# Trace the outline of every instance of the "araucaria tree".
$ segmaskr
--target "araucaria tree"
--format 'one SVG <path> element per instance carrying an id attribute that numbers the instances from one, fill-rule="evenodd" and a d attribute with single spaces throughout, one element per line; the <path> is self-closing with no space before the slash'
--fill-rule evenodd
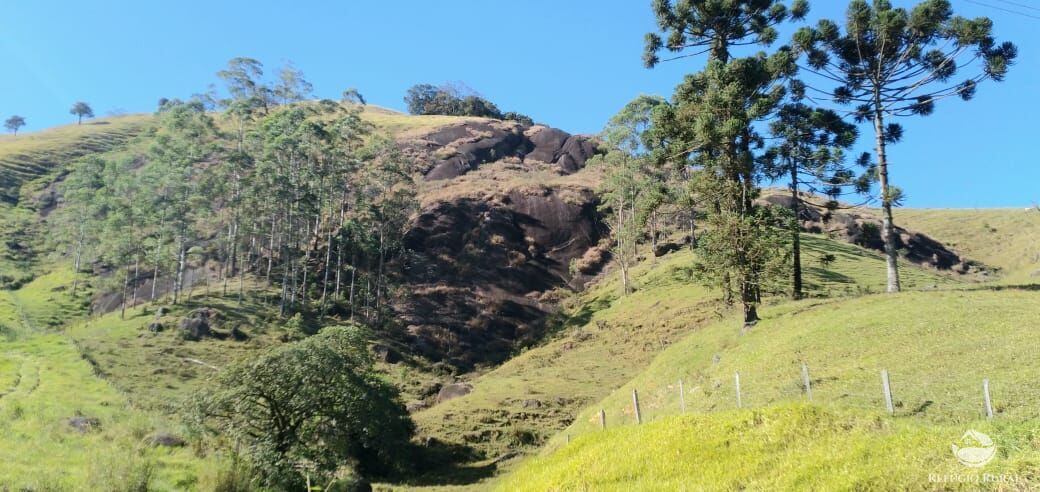
<path id="1" fill-rule="evenodd" d="M 95 117 L 94 116 L 93 110 L 88 103 L 80 101 L 75 103 L 70 110 L 70 114 L 77 116 L 77 124 L 81 124 L 84 117 L 89 118 Z"/>
<path id="2" fill-rule="evenodd" d="M 856 161 L 863 172 L 847 164 L 844 152 L 854 144 L 858 134 L 856 126 L 843 120 L 839 114 L 831 110 L 811 107 L 800 103 L 791 103 L 782 106 L 769 125 L 773 143 L 761 157 L 764 173 L 774 181 L 788 181 L 790 193 L 789 207 L 792 213 L 789 225 L 791 234 L 792 268 L 791 296 L 796 299 L 803 296 L 800 238 L 800 222 L 807 200 L 801 193 L 806 191 L 812 196 L 820 195 L 828 197 L 825 203 L 811 203 L 831 210 L 838 207 L 840 197 L 854 193 L 869 193 L 874 170 L 868 153 Z"/>
<path id="3" fill-rule="evenodd" d="M 652 6 L 664 36 L 653 33 L 647 35 L 644 62 L 651 67 L 660 62 L 662 53 L 671 54 L 671 60 L 708 53 L 707 66 L 702 72 L 689 75 L 677 88 L 670 105 L 655 113 L 654 136 L 662 142 L 658 156 L 661 161 L 680 159 L 690 170 L 691 184 L 699 202 L 707 204 L 708 228 L 699 240 L 697 272 L 704 283 L 721 288 L 728 303 L 739 297 L 746 323 L 755 323 L 762 291 L 772 289 L 776 280 L 784 275 L 787 256 L 771 210 L 756 205 L 753 201 L 758 192 L 756 184 L 761 175 L 754 152 L 762 146 L 762 138 L 756 133 L 756 125 L 771 115 L 785 95 L 784 81 L 796 71 L 794 54 L 786 48 L 769 55 L 761 53 L 745 58 L 733 58 L 733 47 L 757 44 L 768 45 L 777 37 L 775 26 L 789 18 L 800 18 L 807 13 L 807 2 L 795 0 L 789 10 L 783 2 L 772 0 L 691 0 L 673 4 L 667 0 L 655 0 Z"/>
<path id="4" fill-rule="evenodd" d="M 1017 54 L 1017 48 L 1009 42 L 997 43 L 992 36 L 992 21 L 984 17 L 969 19 L 953 15 L 949 0 L 926 0 L 910 10 L 894 8 L 888 0 L 853 0 L 848 6 L 844 31 L 833 21 L 822 19 L 815 28 L 801 28 L 795 35 L 795 47 L 806 54 L 807 69 L 828 85 L 837 84 L 835 88 L 808 85 L 806 89 L 810 97 L 828 98 L 838 103 L 853 105 L 856 119 L 874 124 L 878 176 L 883 214 L 883 236 L 887 261 L 887 291 L 899 292 L 898 254 L 891 206 L 899 199 L 899 190 L 890 184 L 886 145 L 899 141 L 903 133 L 901 126 L 890 122 L 891 118 L 932 114 L 936 102 L 949 97 L 972 98 L 980 82 L 989 79 L 1002 81 Z"/>
<path id="5" fill-rule="evenodd" d="M 13 115 L 6 120 L 4 124 L 5 128 L 9 131 L 17 135 L 18 130 L 26 124 L 26 121 L 24 117 L 17 115 Z"/>

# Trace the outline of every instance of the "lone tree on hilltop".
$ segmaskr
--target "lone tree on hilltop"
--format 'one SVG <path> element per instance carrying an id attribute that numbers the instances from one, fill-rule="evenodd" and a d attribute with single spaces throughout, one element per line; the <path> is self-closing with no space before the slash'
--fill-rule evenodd
<path id="1" fill-rule="evenodd" d="M 70 110 L 70 114 L 77 116 L 78 118 L 77 124 L 81 124 L 84 117 L 89 118 L 93 118 L 94 114 L 92 109 L 88 103 L 80 101 L 75 103 Z"/>
<path id="2" fill-rule="evenodd" d="M 859 122 L 872 122 L 874 127 L 878 177 L 883 213 L 883 237 L 887 262 L 887 290 L 894 293 L 900 290 L 892 207 L 900 198 L 900 191 L 889 182 L 886 145 L 898 142 L 904 134 L 901 125 L 887 122 L 889 118 L 931 114 L 937 101 L 951 96 L 969 100 L 974 95 L 978 84 L 987 79 L 1001 81 L 1017 55 L 1017 47 L 1008 42 L 998 44 L 992 36 L 992 21 L 985 17 L 970 19 L 954 15 L 949 0 L 926 0 L 909 10 L 893 7 L 888 0 L 853 0 L 848 5 L 844 33 L 835 21 L 821 20 L 815 28 L 804 27 L 795 34 L 794 46 L 806 55 L 808 70 L 824 81 L 838 85 L 833 89 L 823 89 L 808 85 L 802 88 L 808 97 L 827 98 L 841 104 L 856 105 L 852 112 Z M 958 72 L 971 71 L 966 77 L 955 81 Z"/>
<path id="3" fill-rule="evenodd" d="M 18 130 L 26 124 L 26 121 L 24 117 L 17 115 L 13 115 L 5 121 L 4 125 L 7 130 L 17 135 Z"/>

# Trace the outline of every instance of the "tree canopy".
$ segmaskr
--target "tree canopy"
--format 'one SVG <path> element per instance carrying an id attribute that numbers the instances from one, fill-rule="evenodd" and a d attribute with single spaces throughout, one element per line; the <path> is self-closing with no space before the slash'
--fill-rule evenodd
<path id="1" fill-rule="evenodd" d="M 77 124 L 81 124 L 83 117 L 90 118 L 94 117 L 93 109 L 91 107 L 88 103 L 80 101 L 75 103 L 70 110 L 70 114 L 77 116 Z"/>
<path id="2" fill-rule="evenodd" d="M 495 104 L 479 95 L 467 87 L 461 84 L 445 84 L 437 87 L 431 84 L 417 84 L 408 89 L 404 99 L 409 112 L 414 115 L 429 115 L 472 116 L 517 121 L 523 124 L 530 125 L 534 123 L 530 117 L 516 112 L 502 112 Z"/>
<path id="3" fill-rule="evenodd" d="M 235 440 L 248 456 L 257 473 L 267 485 L 289 489 L 301 487 L 307 475 L 320 482 L 328 482 L 343 465 L 352 466 L 357 473 L 377 476 L 407 465 L 407 451 L 414 427 L 394 388 L 375 372 L 364 333 L 359 327 L 326 327 L 317 335 L 272 349 L 256 358 L 227 366 L 215 377 L 214 386 L 197 394 L 192 402 L 188 422 L 197 431 L 216 433 Z"/>
<path id="4" fill-rule="evenodd" d="M 5 128 L 9 131 L 16 134 L 20 128 L 25 126 L 26 122 L 25 118 L 21 116 L 17 115 L 13 115 L 7 119 L 4 123 Z"/>

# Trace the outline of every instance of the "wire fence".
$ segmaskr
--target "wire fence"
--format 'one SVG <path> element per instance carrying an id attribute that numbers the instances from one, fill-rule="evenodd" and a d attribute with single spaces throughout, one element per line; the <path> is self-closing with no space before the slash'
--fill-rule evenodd
<path id="1" fill-rule="evenodd" d="M 858 368 L 839 377 L 829 375 L 825 372 L 815 373 L 810 365 L 786 363 L 766 373 L 734 371 L 727 376 L 722 373 L 706 374 L 686 374 L 671 381 L 629 386 L 605 401 L 602 406 L 589 416 L 585 425 L 601 428 L 650 422 L 660 418 L 689 413 L 709 413 L 729 410 L 758 408 L 789 401 L 809 401 L 819 404 L 835 404 L 845 408 L 883 413 L 896 417 L 919 416 L 942 422 L 960 422 L 1007 417 L 1019 419 L 1040 417 L 1040 412 L 1035 403 L 1040 396 L 1040 386 L 1031 377 L 1028 384 L 1003 385 L 998 381 L 973 374 L 965 374 L 948 378 L 938 377 L 934 371 L 923 377 L 890 371 L 885 368 Z"/>

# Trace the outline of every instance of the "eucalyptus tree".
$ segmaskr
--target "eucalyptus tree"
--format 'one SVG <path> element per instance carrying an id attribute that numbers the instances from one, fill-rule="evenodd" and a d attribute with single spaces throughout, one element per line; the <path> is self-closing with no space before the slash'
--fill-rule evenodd
<path id="1" fill-rule="evenodd" d="M 600 208 L 612 216 L 607 222 L 612 238 L 612 253 L 618 265 L 623 295 L 631 293 L 629 274 L 630 265 L 636 257 L 638 240 L 647 224 L 651 225 L 650 235 L 652 242 L 656 241 L 656 212 L 664 202 L 662 189 L 663 183 L 648 156 L 648 143 L 643 137 L 649 126 L 654 108 L 667 103 L 663 98 L 643 95 L 626 104 L 608 123 L 601 136 L 609 148 L 604 157 L 596 156 L 591 165 L 603 167 L 604 177 L 600 191 L 603 198 Z"/>
<path id="2" fill-rule="evenodd" d="M 394 286 L 392 276 L 387 273 L 387 265 L 390 260 L 402 258 L 406 253 L 404 238 L 409 220 L 418 208 L 416 184 L 416 167 L 414 161 L 404 155 L 394 140 L 389 135 L 374 135 L 360 151 L 362 166 L 356 176 L 355 217 L 367 232 L 375 249 L 369 252 L 368 275 L 374 284 L 366 288 L 366 310 L 371 318 L 373 308 L 377 317 L 382 315 L 385 300 Z"/>
<path id="3" fill-rule="evenodd" d="M 197 101 L 169 104 L 159 113 L 160 124 L 148 154 L 153 174 L 152 183 L 156 188 L 151 195 L 153 201 L 148 208 L 160 214 L 161 234 L 165 233 L 173 240 L 175 252 L 175 273 L 173 289 L 173 302 L 177 303 L 183 290 L 189 250 L 198 238 L 200 232 L 195 226 L 198 220 L 206 216 L 206 210 L 214 203 L 199 192 L 200 180 L 203 165 L 215 160 L 218 148 L 215 144 L 217 133 L 214 121 L 207 113 L 202 103 Z M 154 279 L 158 280 L 158 270 Z"/>
<path id="4" fill-rule="evenodd" d="M 806 54 L 807 68 L 825 83 L 837 84 L 833 89 L 807 85 L 807 94 L 854 106 L 853 113 L 858 120 L 873 123 L 878 176 L 883 214 L 883 236 L 887 261 L 887 291 L 896 293 L 900 288 L 892 207 L 901 193 L 889 183 L 887 145 L 898 142 L 904 136 L 900 124 L 890 122 L 893 118 L 931 114 L 938 101 L 952 97 L 968 100 L 974 96 L 979 83 L 985 80 L 1002 81 L 1017 55 L 1017 48 L 1009 42 L 998 43 L 992 36 L 992 21 L 984 17 L 969 19 L 954 15 L 949 0 L 925 0 L 909 10 L 895 7 L 888 0 L 854 0 L 849 3 L 843 31 L 835 21 L 821 20 L 815 28 L 801 28 L 794 37 L 795 46 Z"/>
<path id="5" fill-rule="evenodd" d="M 795 0 L 788 9 L 784 2 L 773 0 L 703 0 L 672 3 L 667 0 L 654 0 L 653 7 L 661 34 L 651 33 L 646 36 L 644 62 L 650 68 L 661 62 L 707 54 L 707 64 L 702 72 L 688 75 L 675 92 L 670 105 L 655 112 L 653 137 L 662 143 L 657 158 L 662 161 L 677 159 L 691 169 L 691 190 L 708 208 L 709 229 L 701 236 L 697 272 L 704 283 L 721 288 L 727 303 L 738 297 L 743 307 L 745 323 L 758 320 L 757 308 L 763 289 L 771 286 L 784 257 L 769 212 L 754 205 L 760 171 L 756 166 L 755 151 L 762 146 L 762 138 L 756 131 L 757 125 L 772 115 L 786 94 L 784 84 L 796 71 L 793 53 L 785 47 L 772 54 L 759 53 L 746 58 L 734 58 L 731 51 L 736 47 L 751 45 L 770 45 L 777 37 L 776 26 L 789 19 L 800 19 L 808 12 L 806 1 Z"/>
<path id="6" fill-rule="evenodd" d="M 20 128 L 24 127 L 26 125 L 26 121 L 24 117 L 18 115 L 14 115 L 5 120 L 4 125 L 6 129 L 16 135 Z"/>
<path id="7" fill-rule="evenodd" d="M 869 193 L 873 168 L 869 163 L 869 154 L 863 156 L 856 162 L 866 169 L 861 173 L 851 166 L 847 165 L 844 152 L 854 144 L 858 135 L 857 126 L 846 121 L 836 112 L 799 103 L 793 103 L 782 106 L 769 126 L 773 144 L 761 157 L 764 172 L 767 177 L 776 180 L 787 180 L 790 192 L 792 261 L 791 296 L 796 299 L 801 298 L 803 285 L 801 263 L 800 222 L 806 201 L 801 192 L 827 196 L 829 200 L 821 205 L 829 209 L 837 208 L 839 197 L 852 193 Z"/>
<path id="8" fill-rule="evenodd" d="M 232 101 L 236 101 L 243 105 L 266 114 L 273 102 L 272 90 L 263 81 L 263 64 L 256 59 L 245 57 L 237 57 L 229 60 L 227 68 L 219 72 L 218 77 L 223 81 Z"/>
<path id="9" fill-rule="evenodd" d="M 49 220 L 56 224 L 54 237 L 58 242 L 71 249 L 72 268 L 74 275 L 72 294 L 75 295 L 79 286 L 80 273 L 84 258 L 91 251 L 95 251 L 95 240 L 103 234 L 98 225 L 98 218 L 103 212 L 94 198 L 104 185 L 106 161 L 95 155 L 82 158 L 74 162 L 69 173 L 61 183 L 63 206 L 57 208 L 54 217 Z"/>

